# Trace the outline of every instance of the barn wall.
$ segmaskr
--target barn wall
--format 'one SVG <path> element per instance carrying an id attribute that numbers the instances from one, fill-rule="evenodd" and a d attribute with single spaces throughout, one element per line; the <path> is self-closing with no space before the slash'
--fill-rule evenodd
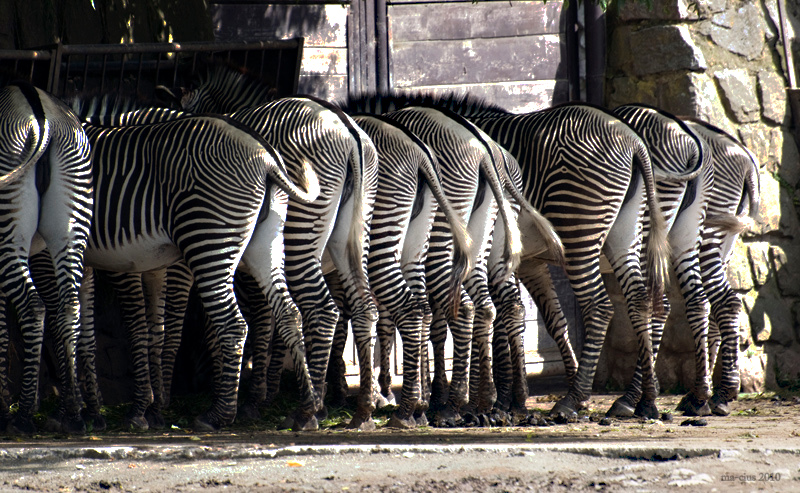
<path id="1" fill-rule="evenodd" d="M 514 1 L 468 3 L 460 2 L 414 2 L 402 0 L 388 4 L 390 86 L 398 89 L 421 90 L 436 92 L 467 92 L 484 97 L 514 112 L 538 110 L 568 100 L 568 84 L 566 30 L 563 2 Z"/>

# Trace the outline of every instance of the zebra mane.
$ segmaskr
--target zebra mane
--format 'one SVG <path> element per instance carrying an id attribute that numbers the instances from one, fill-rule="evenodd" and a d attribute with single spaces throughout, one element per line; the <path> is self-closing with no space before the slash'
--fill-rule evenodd
<path id="1" fill-rule="evenodd" d="M 360 95 L 352 96 L 338 104 L 349 113 L 366 113 L 371 114 L 384 113 L 409 106 L 424 106 L 440 109 L 444 108 L 456 114 L 467 117 L 506 115 L 510 113 L 499 106 L 489 102 L 482 98 L 468 93 L 464 94 L 451 93 L 435 94 L 421 92 L 399 91 L 391 91 L 387 93 L 364 93 Z"/>
<path id="2" fill-rule="evenodd" d="M 260 105 L 275 100 L 277 96 L 277 89 L 262 78 L 244 68 L 215 57 L 208 65 L 205 72 L 198 76 L 192 88 L 186 91 L 182 99 L 183 103 L 202 94 L 202 98 L 214 104 L 214 108 L 200 108 L 201 111 L 212 111 L 216 113 L 231 113 L 241 109 Z"/>
<path id="3" fill-rule="evenodd" d="M 80 121 L 99 126 L 119 126 L 134 125 L 178 118 L 185 115 L 185 113 L 167 108 L 161 104 L 140 98 L 125 96 L 115 92 L 108 92 L 101 94 L 88 94 L 78 95 L 66 100 L 67 104 L 78 117 Z"/>

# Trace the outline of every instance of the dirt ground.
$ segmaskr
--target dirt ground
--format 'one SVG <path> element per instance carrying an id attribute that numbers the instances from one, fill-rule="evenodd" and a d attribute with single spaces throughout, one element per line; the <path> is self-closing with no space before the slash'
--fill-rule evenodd
<path id="1" fill-rule="evenodd" d="M 109 433 L 79 438 L 44 436 L 25 439 L 6 437 L 0 443 L 0 491 L 130 491 L 325 491 L 426 492 L 463 491 L 673 491 L 677 489 L 708 491 L 800 491 L 800 398 L 742 396 L 734 403 L 729 417 L 709 417 L 700 422 L 674 414 L 671 421 L 613 420 L 606 425 L 588 417 L 576 423 L 550 426 L 400 430 L 380 429 L 374 432 L 355 432 L 339 429 L 304 433 L 269 431 L 240 431 L 203 435 L 179 428 L 145 434 Z M 592 398 L 591 408 L 599 412 L 607 409 L 616 396 L 605 395 Z M 550 409 L 549 395 L 530 399 L 529 408 Z M 679 397 L 660 397 L 658 403 L 662 411 L 674 409 Z"/>

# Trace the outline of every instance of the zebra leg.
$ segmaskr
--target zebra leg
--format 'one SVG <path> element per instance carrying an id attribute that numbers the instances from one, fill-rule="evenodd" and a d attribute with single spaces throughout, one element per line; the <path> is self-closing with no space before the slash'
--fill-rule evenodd
<path id="1" fill-rule="evenodd" d="M 0 431 L 5 431 L 11 417 L 9 410 L 11 395 L 8 387 L 9 377 L 9 358 L 10 340 L 7 321 L 7 309 L 8 301 L 0 290 Z"/>
<path id="2" fill-rule="evenodd" d="M 84 384 L 87 406 L 80 419 L 92 423 L 93 430 L 100 431 L 105 428 L 105 422 L 100 413 L 100 399 L 94 362 L 95 354 L 93 315 L 93 277 L 91 268 L 85 268 L 79 294 L 80 317 L 79 326 L 80 333 L 76 342 L 76 363 L 81 366 L 80 376 Z M 57 314 L 59 307 L 59 295 L 53 262 L 47 249 L 30 256 L 29 263 L 34 281 L 38 287 L 37 291 L 50 314 Z M 55 432 L 67 431 L 71 426 L 80 433 L 85 428 L 75 416 L 68 418 L 69 412 L 63 399 L 57 410 L 49 416 L 45 428 Z"/>
<path id="3" fill-rule="evenodd" d="M 326 282 L 337 305 L 340 315 L 336 324 L 326 378 L 326 397 L 330 397 L 331 385 L 339 386 L 336 390 L 341 396 L 341 406 L 346 405 L 347 386 L 345 376 L 344 352 L 351 315 L 345 299 L 344 289 L 337 271 L 333 271 L 325 275 Z M 324 402 L 322 408 L 317 414 L 317 419 L 325 419 L 328 415 L 327 407 Z M 336 373 L 331 373 L 332 369 Z"/>
<path id="4" fill-rule="evenodd" d="M 317 395 L 324 398 L 326 375 L 333 337 L 340 312 L 322 275 L 321 265 L 315 261 L 292 259 L 290 245 L 287 240 L 286 259 L 286 274 L 292 296 L 300 310 L 303 322 L 303 330 L 306 358 L 310 377 Z M 273 352 L 273 359 L 279 355 L 277 346 Z M 285 425 L 292 426 L 288 421 Z"/>
<path id="5" fill-rule="evenodd" d="M 266 298 L 256 280 L 241 270 L 237 270 L 234 279 L 234 288 L 238 304 L 249 327 L 247 343 L 245 347 L 246 356 L 248 349 L 252 365 L 248 394 L 237 410 L 236 421 L 254 421 L 261 418 L 259 408 L 266 399 L 267 384 L 266 379 L 267 368 L 273 337 L 272 314 Z"/>
<path id="6" fill-rule="evenodd" d="M 726 279 L 719 290 L 709 294 L 712 313 L 717 325 L 721 342 L 718 355 L 721 372 L 720 382 L 715 388 L 709 401 L 709 405 L 713 414 L 723 416 L 730 414 L 729 402 L 737 398 L 740 387 L 740 379 L 738 367 L 738 318 L 742 308 L 741 298 L 732 289 Z"/>
<path id="7" fill-rule="evenodd" d="M 583 315 L 585 331 L 585 339 L 578 370 L 570 385 L 567 395 L 556 403 L 551 410 L 551 414 L 563 413 L 570 415 L 582 407 L 584 402 L 590 398 L 593 379 L 608 327 L 613 315 L 613 305 L 605 289 L 600 272 L 599 262 L 594 261 L 588 267 L 583 265 L 575 266 L 567 263 L 566 270 Z"/>
<path id="8" fill-rule="evenodd" d="M 306 349 L 303 339 L 301 314 L 289 293 L 283 270 L 283 236 L 275 232 L 284 230 L 281 214 L 270 214 L 267 219 L 257 226 L 253 236 L 242 257 L 242 263 L 257 282 L 261 290 L 260 298 L 266 295 L 266 305 L 272 308 L 276 330 L 289 352 L 298 385 L 299 405 L 292 415 L 295 423 L 292 428 L 296 430 L 310 430 L 319 428 L 315 413 L 321 409 L 323 395 L 315 391 L 306 358 Z M 272 335 L 268 325 L 255 333 L 253 338 L 256 351 L 263 351 L 269 345 Z M 253 356 L 264 362 L 267 355 L 256 352 Z M 272 200 L 272 207 L 276 207 L 276 200 Z M 264 371 L 262 364 L 257 373 Z M 324 382 L 324 372 L 322 376 Z"/>
<path id="9" fill-rule="evenodd" d="M 547 264 L 539 262 L 527 261 L 521 264 L 517 272 L 517 276 L 524 285 L 536 304 L 538 309 L 544 320 L 545 327 L 548 333 L 558 346 L 565 368 L 565 372 L 568 385 L 572 387 L 578 371 L 578 361 L 570 341 L 568 322 L 561 307 Z"/>
<path id="10" fill-rule="evenodd" d="M 431 330 L 431 338 L 434 348 L 434 359 L 435 369 L 433 402 L 435 398 L 435 392 L 447 389 L 447 400 L 442 407 L 436 410 L 437 415 L 436 421 L 440 423 L 448 423 L 452 420 L 457 421 L 460 417 L 460 408 L 468 403 L 468 381 L 474 312 L 474 306 L 465 289 L 462 288 L 459 309 L 455 316 L 438 315 L 445 303 L 444 299 L 435 299 L 434 320 Z M 444 345 L 448 327 L 453 340 L 453 363 L 452 378 L 448 387 L 446 383 Z M 431 293 L 439 292 L 434 284 L 431 288 Z"/>
<path id="11" fill-rule="evenodd" d="M 164 406 L 164 390 L 162 370 L 161 364 L 164 340 L 164 317 L 165 269 L 142 273 L 141 278 L 146 310 L 148 333 L 148 364 L 150 375 L 150 383 L 153 395 L 153 401 L 147 409 L 145 415 L 150 429 L 161 429 L 167 426 L 162 414 Z"/>
<path id="12" fill-rule="evenodd" d="M 23 365 L 22 382 L 19 400 L 19 407 L 8 425 L 8 432 L 15 434 L 33 434 L 36 430 L 32 417 L 38 406 L 38 395 L 39 371 L 44 330 L 45 307 L 34 286 L 28 269 L 27 252 L 23 251 L 21 255 L 14 258 L 4 252 L 0 269 L 0 290 L 14 306 L 18 315 L 20 331 L 23 339 Z M 2 349 L 7 352 L 8 347 Z M 4 338 L 8 341 L 8 335 Z"/>
<path id="13" fill-rule="evenodd" d="M 683 273 L 678 273 L 681 290 L 685 301 L 687 321 L 692 331 L 695 347 L 695 379 L 692 391 L 683 397 L 677 408 L 689 416 L 703 416 L 710 415 L 711 411 L 707 402 L 711 395 L 711 371 L 712 367 L 709 363 L 708 343 L 710 306 L 702 282 L 699 263 L 695 256 L 693 265 Z"/>
<path id="14" fill-rule="evenodd" d="M 395 332 L 396 326 L 389 312 L 381 306 L 379 308 L 379 319 L 377 327 L 377 331 L 379 347 L 379 363 L 380 369 L 378 377 L 379 393 L 377 407 L 385 407 L 389 405 L 396 405 L 396 399 L 391 388 L 392 384 L 391 364 L 390 361 L 395 339 Z"/>
<path id="15" fill-rule="evenodd" d="M 333 407 L 343 407 L 347 405 L 346 399 L 348 394 L 348 387 L 346 379 L 346 367 L 344 359 L 344 354 L 347 338 L 347 332 L 348 326 L 345 322 L 344 317 L 340 317 L 335 330 L 327 376 L 327 402 Z"/>
<path id="16" fill-rule="evenodd" d="M 348 271 L 346 252 L 340 249 L 333 240 L 329 243 L 329 252 L 338 273 L 344 291 L 343 305 L 349 309 L 350 321 L 354 342 L 358 355 L 360 374 L 359 391 L 357 397 L 356 412 L 348 427 L 354 427 L 365 431 L 375 429 L 376 426 L 371 416 L 375 408 L 375 401 L 373 391 L 373 358 L 378 312 L 372 297 L 366 277 L 366 264 L 356 272 Z M 330 353 L 330 347 L 332 343 L 334 324 L 328 337 L 320 342 L 328 345 L 324 349 L 326 368 Z M 339 229 L 335 228 L 334 237 Z M 322 347 L 318 353 L 323 354 Z"/>
<path id="17" fill-rule="evenodd" d="M 187 265 L 183 261 L 179 261 L 166 269 L 164 340 L 161 365 L 162 371 L 164 407 L 168 407 L 171 399 L 171 388 L 173 380 L 175 360 L 181 343 L 181 338 L 191 289 L 194 279 Z"/>
<path id="18" fill-rule="evenodd" d="M 81 319 L 81 330 L 78 342 L 77 353 L 79 364 L 80 376 L 83 383 L 83 395 L 85 406 L 83 417 L 87 426 L 91 426 L 91 430 L 96 432 L 105 430 L 107 425 L 105 419 L 101 414 L 102 398 L 98 383 L 96 365 L 96 347 L 94 305 L 94 282 L 95 278 L 94 271 L 91 267 L 85 267 L 80 293 Z"/>
<path id="19" fill-rule="evenodd" d="M 505 411 L 526 412 L 526 402 L 528 397 L 527 376 L 524 355 L 524 344 L 523 340 L 525 308 L 522 302 L 520 290 L 515 278 L 513 277 L 499 285 L 494 283 L 490 284 L 493 299 L 498 309 L 495 325 L 493 349 L 495 357 L 493 363 L 494 378 L 498 396 L 495 407 Z"/>
<path id="20" fill-rule="evenodd" d="M 465 287 L 474 303 L 475 311 L 470 359 L 469 396 L 468 408 L 480 414 L 490 413 L 496 398 L 496 393 L 492 376 L 492 351 L 493 327 L 496 316 L 496 310 L 488 290 L 488 283 L 483 263 L 474 269 L 469 279 L 465 283 Z"/>
<path id="21" fill-rule="evenodd" d="M 655 386 L 654 354 L 652 342 L 651 311 L 643 279 L 635 274 L 638 270 L 639 261 L 638 256 L 634 256 L 626 262 L 613 264 L 616 276 L 620 283 L 626 301 L 628 315 L 635 332 L 638 344 L 638 352 L 637 367 L 641 376 L 640 381 L 636 379 L 631 385 L 637 388 L 641 388 L 641 398 L 633 401 L 634 406 L 633 415 L 653 419 L 657 419 L 660 415 L 655 404 L 657 393 Z M 621 412 L 619 407 L 612 406 L 606 416 L 629 416 L 627 408 Z"/>
<path id="22" fill-rule="evenodd" d="M 145 307 L 142 302 L 145 298 L 140 274 L 106 272 L 107 276 L 116 291 L 120 306 L 128 340 L 134 375 L 134 394 L 132 404 L 124 421 L 125 428 L 147 430 L 149 426 L 145 414 L 153 399 L 153 391 L 150 380 L 149 357 L 149 333 Z"/>

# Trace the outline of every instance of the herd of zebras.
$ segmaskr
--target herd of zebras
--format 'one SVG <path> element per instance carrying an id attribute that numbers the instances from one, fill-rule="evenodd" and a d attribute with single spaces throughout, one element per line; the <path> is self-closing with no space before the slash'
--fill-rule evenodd
<path id="1" fill-rule="evenodd" d="M 463 412 L 522 411 L 528 396 L 522 340 L 524 312 L 519 282 L 530 292 L 562 354 L 570 388 L 551 412 L 571 414 L 585 407 L 613 308 L 601 277 L 601 259 L 620 283 L 639 346 L 637 368 L 626 391 L 607 413 L 613 416 L 659 417 L 654 363 L 669 310 L 665 292 L 671 270 L 683 296 L 696 347 L 696 380 L 679 408 L 691 415 L 726 414 L 739 389 L 737 328 L 741 302 L 726 279 L 725 267 L 733 242 L 759 208 L 758 160 L 738 140 L 711 125 L 635 103 L 610 110 L 575 102 L 528 114 L 513 114 L 474 98 L 400 94 L 367 95 L 336 104 L 306 96 L 275 99 L 270 88 L 246 74 L 219 63 L 193 88 L 172 97 L 179 111 L 106 96 L 65 102 L 24 82 L 7 83 L 0 92 L 0 422 L 11 433 L 34 433 L 45 311 L 53 314 L 52 333 L 58 366 L 60 406 L 48 424 L 71 434 L 104 428 L 94 360 L 93 269 L 107 270 L 117 291 L 129 340 L 136 389 L 126 424 L 139 429 L 162 426 L 190 288 L 195 286 L 209 326 L 205 338 L 215 358 L 211 409 L 195 419 L 196 430 L 219 430 L 240 417 L 254 417 L 274 399 L 286 355 L 293 365 L 300 402 L 285 424 L 299 430 L 316 429 L 326 397 L 341 400 L 344 392 L 342 354 L 347 327 L 351 327 L 361 372 L 357 406 L 350 426 L 370 430 L 375 404 L 393 399 L 388 360 L 396 329 L 402 342 L 402 390 L 388 427 L 454 423 Z M 563 266 L 582 313 L 586 337 L 579 360 L 574 353 L 549 268 Z M 23 339 L 22 380 L 15 413 L 9 411 L 7 299 L 13 305 Z M 254 373 L 247 393 L 239 400 L 239 382 L 247 337 Z M 451 379 L 445 373 L 445 342 L 449 332 L 454 349 Z M 722 378 L 712 390 L 710 371 L 719 358 Z M 372 364 L 376 334 L 381 358 Z"/>

